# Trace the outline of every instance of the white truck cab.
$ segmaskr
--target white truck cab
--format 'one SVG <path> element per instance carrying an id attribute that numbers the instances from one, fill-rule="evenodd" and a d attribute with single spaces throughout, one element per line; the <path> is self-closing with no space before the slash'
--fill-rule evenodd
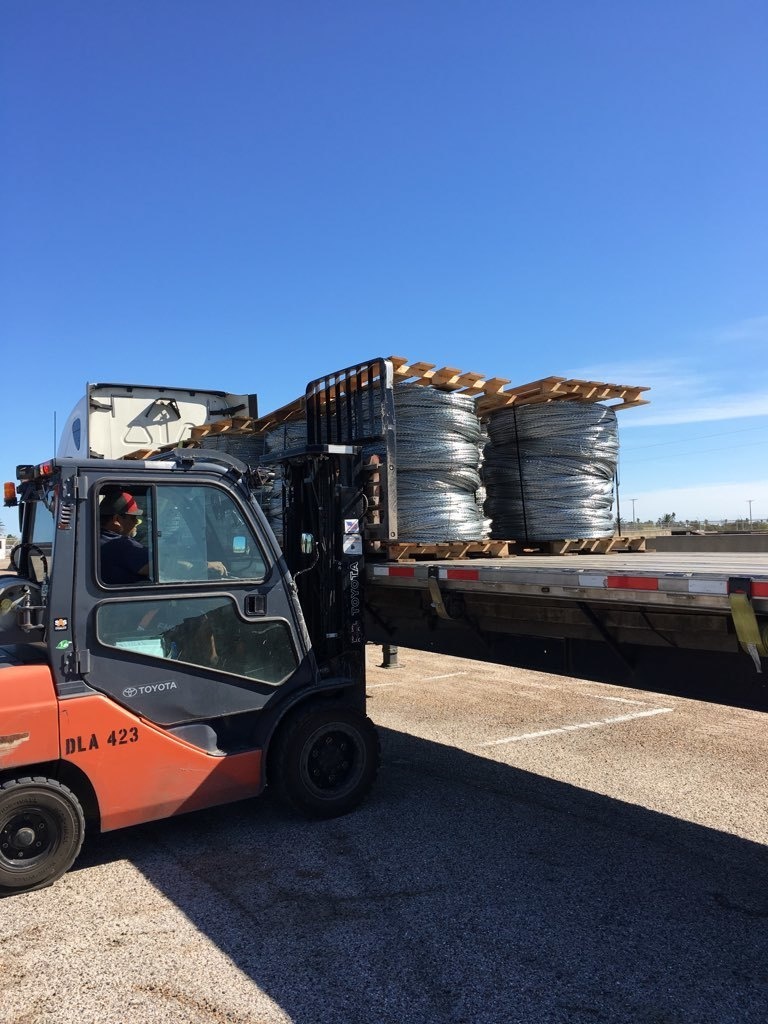
<path id="1" fill-rule="evenodd" d="M 75 407 L 63 428 L 56 457 L 120 459 L 130 453 L 179 445 L 189 437 L 194 427 L 232 418 L 254 418 L 258 415 L 256 395 L 238 395 L 220 391 L 171 388 L 159 386 L 96 383 L 86 385 L 86 394 Z"/>

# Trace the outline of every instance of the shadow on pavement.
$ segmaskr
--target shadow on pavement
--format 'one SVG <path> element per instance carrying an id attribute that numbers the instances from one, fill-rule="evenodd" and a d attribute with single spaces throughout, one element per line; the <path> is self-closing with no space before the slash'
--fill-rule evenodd
<path id="1" fill-rule="evenodd" d="M 531 774 L 457 749 L 383 729 L 384 766 L 372 799 L 355 814 L 329 822 L 311 824 L 295 818 L 267 797 L 105 836 L 83 856 L 81 866 L 125 856 L 297 1024 L 466 1022 L 470 1024 L 643 1022 L 647 1024 L 763 1024 L 768 1017 L 768 860 L 764 846 Z"/>
<path id="2" fill-rule="evenodd" d="M 617 649 L 604 642 L 585 641 L 498 634 L 483 634 L 453 622 L 429 631 L 417 624 L 410 629 L 398 629 L 397 639 L 385 635 L 375 624 L 367 630 L 373 643 L 398 643 L 400 648 L 417 650 L 585 679 L 751 710 L 768 711 L 768 659 L 763 659 L 764 670 L 759 674 L 747 653 L 731 653 L 664 646 L 622 644 Z"/>

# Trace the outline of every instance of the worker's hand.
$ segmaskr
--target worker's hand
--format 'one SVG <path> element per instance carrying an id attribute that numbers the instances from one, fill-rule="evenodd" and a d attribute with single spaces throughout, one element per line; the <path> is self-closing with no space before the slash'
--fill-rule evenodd
<path id="1" fill-rule="evenodd" d="M 225 565 L 222 562 L 214 561 L 207 563 L 209 577 L 214 578 L 218 577 L 222 578 L 228 576 L 228 571 Z"/>

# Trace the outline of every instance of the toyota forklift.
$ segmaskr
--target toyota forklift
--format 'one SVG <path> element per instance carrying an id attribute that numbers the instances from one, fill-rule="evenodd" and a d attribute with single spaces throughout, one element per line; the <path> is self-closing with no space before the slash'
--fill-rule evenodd
<path id="1" fill-rule="evenodd" d="M 138 459 L 93 457 L 93 452 L 17 467 L 17 482 L 6 486 L 6 503 L 19 505 L 21 540 L 12 552 L 10 572 L 0 577 L 0 893 L 7 895 L 47 887 L 73 866 L 87 831 L 104 832 L 255 796 L 269 784 L 297 811 L 310 818 L 329 818 L 351 811 L 367 796 L 374 782 L 380 759 L 378 735 L 365 710 L 365 640 L 363 626 L 362 451 L 373 421 L 390 434 L 394 414 L 381 360 L 311 382 L 306 391 L 307 444 L 281 453 L 284 531 L 281 547 L 257 501 L 267 462 L 254 466 L 223 451 L 180 446 Z M 139 509 L 133 543 L 146 549 L 147 568 L 137 580 L 116 583 L 103 567 L 99 505 L 117 490 Z"/>

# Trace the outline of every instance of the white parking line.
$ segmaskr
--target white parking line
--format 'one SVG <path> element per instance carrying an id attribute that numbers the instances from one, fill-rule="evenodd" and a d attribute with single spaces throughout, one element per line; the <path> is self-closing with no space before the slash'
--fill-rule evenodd
<path id="1" fill-rule="evenodd" d="M 604 700 L 640 706 L 647 706 L 647 702 L 643 701 L 613 696 L 602 695 L 594 693 L 584 694 L 582 695 L 584 696 L 592 697 L 596 699 Z"/>
<path id="2" fill-rule="evenodd" d="M 600 720 L 574 724 L 536 732 L 521 734 L 497 740 L 489 741 L 479 744 L 480 747 L 487 747 L 515 742 L 585 729 L 596 728 L 660 714 L 673 712 L 674 708 L 655 708 Z"/>
<path id="3" fill-rule="evenodd" d="M 467 675 L 468 673 L 464 671 L 455 672 L 441 675 L 439 675 L 424 677 L 419 681 L 422 682 L 438 680 Z M 371 684 L 367 685 L 367 690 L 385 687 L 399 686 L 408 685 L 405 680 L 388 683 Z"/>

